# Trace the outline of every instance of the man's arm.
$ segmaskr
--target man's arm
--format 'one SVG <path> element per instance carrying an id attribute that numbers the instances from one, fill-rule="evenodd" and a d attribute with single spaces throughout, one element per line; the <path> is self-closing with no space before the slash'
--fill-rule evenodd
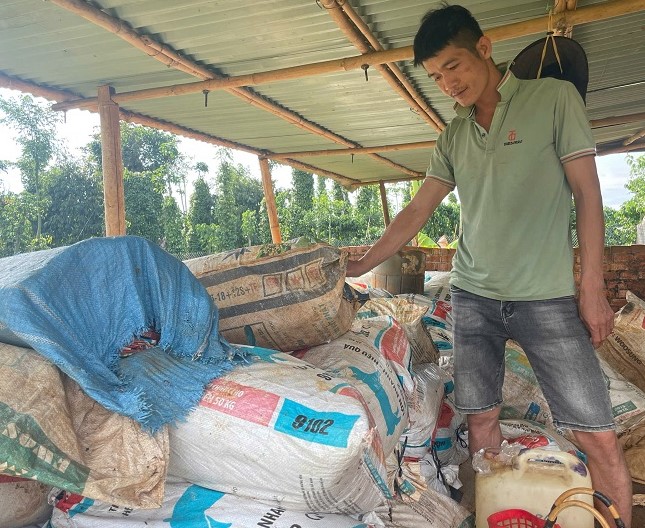
<path id="1" fill-rule="evenodd" d="M 581 318 L 590 332 L 593 345 L 597 347 L 612 332 L 614 316 L 606 296 L 603 272 L 604 232 L 604 216 L 601 196 L 594 156 L 590 155 L 575 159 L 564 164 L 565 173 L 573 194 L 576 207 L 577 228 L 581 265 L 581 278 L 578 304 Z"/>
<path id="2" fill-rule="evenodd" d="M 347 271 L 347 277 L 354 277 L 362 275 L 384 261 L 395 253 L 416 235 L 443 199 L 451 191 L 451 187 L 435 179 L 427 178 L 408 205 L 400 211 L 381 236 L 360 260 L 348 262 Z"/>

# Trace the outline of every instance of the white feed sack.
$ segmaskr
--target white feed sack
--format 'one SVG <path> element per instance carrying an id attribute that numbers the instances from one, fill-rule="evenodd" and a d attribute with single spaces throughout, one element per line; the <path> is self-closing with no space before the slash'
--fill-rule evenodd
<path id="1" fill-rule="evenodd" d="M 153 437 L 143 431 L 134 420 L 108 411 L 83 393 L 75 382 L 63 375 L 59 369 L 32 350 L 0 343 L 0 473 L 33 479 L 50 486 L 71 490 L 93 498 L 119 502 L 126 505 L 151 508 L 161 504 L 168 451 L 167 434 L 164 430 Z"/>
<path id="2" fill-rule="evenodd" d="M 398 443 L 402 433 L 408 425 L 408 401 L 414 394 L 414 382 L 410 373 L 411 351 L 406 335 L 400 325 L 390 315 L 354 321 L 349 332 L 327 344 L 321 345 L 295 353 L 300 358 L 324 370 L 337 377 L 348 380 L 362 395 L 374 419 L 380 438 L 383 450 L 386 458 Z"/>
<path id="3" fill-rule="evenodd" d="M 356 317 L 361 319 L 385 315 L 392 316 L 401 326 L 405 332 L 410 344 L 413 364 L 424 363 L 436 363 L 439 357 L 439 353 L 432 340 L 430 333 L 422 322 L 423 317 L 427 311 L 427 306 L 417 304 L 412 300 L 398 297 L 390 299 L 384 298 L 370 299 L 357 312 Z"/>
<path id="4" fill-rule="evenodd" d="M 426 363 L 413 366 L 413 378 L 415 382 L 415 392 L 409 400 L 409 425 L 403 433 L 401 439 L 401 444 L 405 446 L 404 457 L 421 458 L 431 449 L 433 433 L 435 429 L 444 395 L 444 379 L 439 366 L 433 363 Z"/>
<path id="5" fill-rule="evenodd" d="M 162 508 L 151 510 L 133 509 L 86 499 L 77 495 L 68 495 L 58 502 L 51 519 L 51 528 L 176 528 L 180 527 L 231 528 L 377 528 L 372 525 L 363 523 L 346 515 L 297 512 L 204 488 L 184 482 L 168 482 Z"/>
<path id="6" fill-rule="evenodd" d="M 232 343 L 260 346 L 283 351 L 290 351 L 326 342 L 343 334 L 349 329 L 358 306 L 354 291 L 345 281 L 348 252 L 325 244 L 303 245 L 293 241 L 283 244 L 250 247 L 184 261 L 186 265 L 206 289 L 218 307 L 220 332 Z"/>
<path id="7" fill-rule="evenodd" d="M 32 524 L 43 522 L 50 518 L 52 506 L 48 504 L 48 494 L 52 488 L 36 481 L 0 475 L 0 528 L 20 528 Z"/>
<path id="8" fill-rule="evenodd" d="M 285 508 L 298 510 L 354 514 L 371 510 L 389 495 L 379 421 L 374 419 L 360 392 L 349 382 L 284 353 L 248 347 L 251 363 L 213 381 L 207 389 L 199 405 L 184 422 L 170 429 L 170 474 L 211 489 L 259 500 Z"/>

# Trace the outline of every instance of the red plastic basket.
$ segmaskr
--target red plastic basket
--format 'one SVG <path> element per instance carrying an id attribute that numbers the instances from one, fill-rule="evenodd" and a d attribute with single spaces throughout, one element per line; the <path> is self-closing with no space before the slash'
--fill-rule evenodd
<path id="1" fill-rule="evenodd" d="M 518 509 L 510 509 L 491 514 L 487 519 L 489 528 L 543 528 L 546 521 L 524 510 Z M 555 524 L 553 528 L 560 528 L 559 524 Z"/>

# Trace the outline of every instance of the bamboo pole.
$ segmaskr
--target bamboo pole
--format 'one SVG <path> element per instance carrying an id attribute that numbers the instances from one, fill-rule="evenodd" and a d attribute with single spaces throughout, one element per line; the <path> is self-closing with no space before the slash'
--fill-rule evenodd
<path id="1" fill-rule="evenodd" d="M 442 131 L 445 127 L 445 123 L 432 107 L 416 89 L 410 82 L 407 77 L 396 64 L 391 62 L 386 64 L 402 85 L 418 104 L 421 108 L 436 124 Z M 384 49 L 376 37 L 374 36 L 369 27 L 351 6 L 348 2 L 344 2 L 340 7 L 354 23 L 358 29 L 369 41 L 375 51 L 384 51 Z"/>
<path id="2" fill-rule="evenodd" d="M 99 110 L 101 130 L 102 162 L 104 189 L 105 236 L 121 236 L 126 234 L 125 219 L 125 204 L 123 182 L 123 170 L 119 118 L 119 107 L 110 99 L 112 89 L 108 84 L 98 88 L 99 100 Z"/>
<path id="3" fill-rule="evenodd" d="M 645 112 L 638 113 L 619 116 L 615 116 L 593 120 L 590 120 L 591 128 L 600 128 L 608 126 L 613 126 L 631 123 L 641 121 L 645 121 Z"/>
<path id="4" fill-rule="evenodd" d="M 289 158 L 297 158 L 340 155 L 348 155 L 382 152 L 401 151 L 428 148 L 435 148 L 436 140 L 399 144 L 385 145 L 370 147 L 353 148 L 345 149 L 331 149 L 311 151 L 299 151 L 274 154 L 267 156 L 276 161 Z"/>
<path id="5" fill-rule="evenodd" d="M 203 67 L 188 67 L 186 59 L 171 61 L 169 65 L 173 67 L 182 65 L 182 71 L 193 71 L 195 76 L 199 76 L 210 80 L 121 93 L 114 96 L 114 101 L 120 104 L 135 100 L 166 97 L 219 89 L 232 90 L 239 87 L 256 85 L 328 73 L 358 69 L 365 65 L 371 66 L 408 60 L 413 57 L 412 45 L 383 51 L 377 51 L 357 56 L 292 67 L 225 78 L 219 77 Z M 578 8 L 574 11 L 565 11 L 553 17 L 554 25 L 571 24 L 582 24 L 611 18 L 645 10 L 645 0 L 615 0 Z M 543 32 L 548 24 L 548 15 L 524 21 L 488 29 L 485 34 L 494 41 L 502 41 L 537 33 Z M 54 110 L 67 110 L 73 108 L 93 109 L 96 105 L 96 98 L 81 98 L 64 105 L 55 105 Z M 69 3 L 79 3 L 80 0 L 49 0 L 63 7 Z M 138 47 L 137 42 L 142 36 L 130 41 L 130 32 L 118 35 Z M 147 45 L 145 50 L 150 56 L 159 59 L 158 55 L 152 55 Z M 93 22 L 92 17 L 85 16 L 85 18 Z M 102 12 L 94 8 L 88 8 L 92 10 Z M 146 42 L 152 41 L 148 36 Z"/>
<path id="6" fill-rule="evenodd" d="M 386 191 L 385 186 L 383 181 L 379 181 L 379 189 L 383 214 L 384 224 L 387 229 L 390 223 L 390 218 L 388 205 Z"/>
<path id="7" fill-rule="evenodd" d="M 352 44 L 363 54 L 373 51 L 365 42 L 366 38 L 374 51 L 383 51 L 382 47 L 369 28 L 349 5 L 346 1 L 341 5 L 335 0 L 321 0 L 321 4 L 327 11 Z M 445 128 L 445 123 L 429 106 L 411 85 L 396 64 L 388 63 L 375 66 L 389 85 L 407 101 L 414 110 L 439 133 Z"/>
<path id="8" fill-rule="evenodd" d="M 638 143 L 633 143 L 629 145 L 624 145 L 617 147 L 605 149 L 599 149 L 596 155 L 601 156 L 618 153 L 623 153 L 630 152 L 636 150 L 645 150 L 645 142 Z"/>
<path id="9" fill-rule="evenodd" d="M 567 11 L 574 11 L 577 6 L 577 0 L 556 0 L 553 10 L 553 14 L 558 14 Z M 571 24 L 569 25 L 561 26 L 554 28 L 554 35 L 564 36 L 568 38 L 572 38 L 573 29 L 573 25 Z"/>
<path id="10" fill-rule="evenodd" d="M 645 137 L 645 129 L 642 129 L 625 140 L 623 143 L 624 146 L 627 146 Z"/>
<path id="11" fill-rule="evenodd" d="M 281 233 L 278 218 L 274 192 L 268 159 L 263 157 L 258 158 L 260 165 L 263 189 L 266 203 L 270 230 L 273 244 L 277 244 L 282 242 Z"/>

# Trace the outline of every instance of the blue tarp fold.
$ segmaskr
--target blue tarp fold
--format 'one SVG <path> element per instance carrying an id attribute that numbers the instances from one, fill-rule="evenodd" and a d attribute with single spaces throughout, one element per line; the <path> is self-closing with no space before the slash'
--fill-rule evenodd
<path id="1" fill-rule="evenodd" d="M 84 389 L 86 393 L 108 409 L 133 418 L 153 432 L 164 424 L 183 418 L 197 404 L 207 383 L 234 367 L 237 351 L 219 336 L 217 309 L 207 292 L 183 263 L 157 246 L 140 237 L 123 237 L 90 239 L 67 247 L 24 254 L 0 259 L 0 341 L 31 347 L 58 366 Z M 162 334 L 157 347 L 123 359 L 119 351 L 142 332 L 151 327 Z"/>

